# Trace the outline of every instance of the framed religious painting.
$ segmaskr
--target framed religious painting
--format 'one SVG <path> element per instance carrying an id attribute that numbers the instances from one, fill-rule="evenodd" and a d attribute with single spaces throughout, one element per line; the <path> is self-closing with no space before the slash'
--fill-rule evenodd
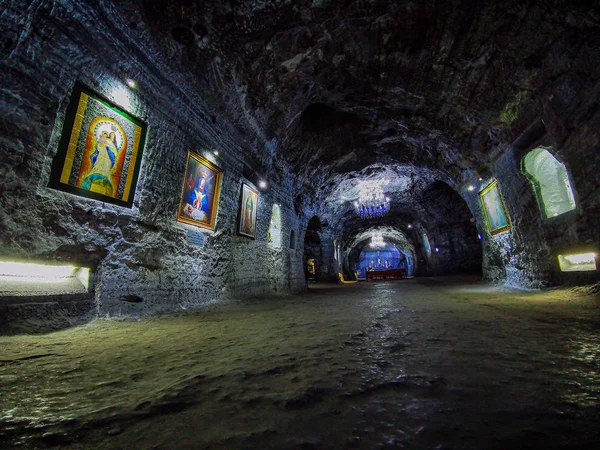
<path id="1" fill-rule="evenodd" d="M 499 188 L 497 180 L 495 180 L 482 190 L 479 195 L 482 206 L 483 214 L 490 233 L 494 235 L 511 229 L 511 224 Z"/>
<path id="2" fill-rule="evenodd" d="M 255 238 L 256 232 L 256 216 L 258 201 L 258 192 L 247 184 L 242 182 L 242 190 L 240 207 L 239 226 L 239 234 L 252 238 Z"/>
<path id="3" fill-rule="evenodd" d="M 131 208 L 133 201 L 141 162 L 147 127 L 143 122 L 78 82 L 73 91 L 67 110 L 57 153 L 52 163 L 49 187 L 76 195 Z"/>
<path id="4" fill-rule="evenodd" d="M 188 151 L 185 174 L 183 182 L 181 197 L 177 217 L 177 221 L 214 231 L 219 200 L 222 175 L 222 170 L 205 158 L 191 151 Z"/>

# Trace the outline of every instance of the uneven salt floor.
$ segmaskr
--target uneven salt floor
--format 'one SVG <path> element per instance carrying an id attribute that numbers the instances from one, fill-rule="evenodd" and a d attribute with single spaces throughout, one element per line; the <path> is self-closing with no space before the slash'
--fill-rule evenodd
<path id="1" fill-rule="evenodd" d="M 263 448 L 595 448 L 600 428 L 600 298 L 590 290 L 562 289 L 539 292 L 509 291 L 454 277 L 347 285 L 313 285 L 306 295 L 240 302 L 208 310 L 149 319 L 139 322 L 105 321 L 45 335 L 0 337 L 0 448 L 99 448 L 132 449 Z"/>

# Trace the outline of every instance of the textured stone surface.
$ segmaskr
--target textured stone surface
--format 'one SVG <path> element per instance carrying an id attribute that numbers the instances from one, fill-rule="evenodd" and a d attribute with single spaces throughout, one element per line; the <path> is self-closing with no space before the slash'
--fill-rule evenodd
<path id="1" fill-rule="evenodd" d="M 578 250 L 599 251 L 600 188 L 597 130 L 600 126 L 600 9 L 583 3 L 563 0 L 520 2 L 348 1 L 293 2 L 283 1 L 200 2 L 144 0 L 97 2 L 7 0 L 0 14 L 0 154 L 0 257 L 4 259 L 66 261 L 92 267 L 96 281 L 95 300 L 100 316 L 132 315 L 205 305 L 235 296 L 298 291 L 304 287 L 303 246 L 308 220 L 316 214 L 325 224 L 320 231 L 323 276 L 333 277 L 338 271 L 333 242 L 339 241 L 347 251 L 356 236 L 370 228 L 355 219 L 352 206 L 360 180 L 379 182 L 391 197 L 393 213 L 374 226 L 387 226 L 404 235 L 415 252 L 417 275 L 483 270 L 484 278 L 521 287 L 537 287 L 598 277 L 598 271 L 584 275 L 559 273 L 556 254 Z M 130 92 L 124 108 L 148 123 L 148 135 L 132 210 L 56 192 L 47 188 L 50 166 L 58 145 L 68 100 L 76 80 L 117 102 L 116 89 Z M 204 248 L 187 245 L 186 228 L 175 221 L 188 148 L 205 155 L 225 170 L 216 230 L 208 233 Z M 520 170 L 522 156 L 539 144 L 552 149 L 573 180 L 577 210 L 547 221 L 542 217 L 529 182 Z M 256 240 L 237 235 L 238 203 L 243 176 L 267 178 L 270 188 L 260 196 Z M 511 231 L 491 237 L 483 220 L 477 191 L 497 178 L 512 222 Z M 282 204 L 281 247 L 266 243 L 273 204 Z M 177 43 L 172 33 L 175 24 L 194 31 L 188 44 Z M 422 247 L 423 232 L 440 251 L 428 256 Z M 125 79 L 134 78 L 140 87 L 127 91 Z M 130 295 L 144 300 L 133 303 L 119 299 Z M 295 235 L 295 249 L 289 246 L 292 230 Z"/>
<path id="2" fill-rule="evenodd" d="M 175 314 L 142 321 L 103 321 L 42 336 L 0 336 L 0 383 L 0 446 L 7 449 L 173 449 L 224 448 L 299 449 L 315 448 L 416 449 L 591 449 L 597 446 L 600 417 L 598 409 L 600 374 L 598 361 L 600 285 L 574 289 L 560 288 L 538 292 L 520 292 L 456 276 L 346 285 L 318 284 L 308 294 L 218 305 L 200 313 Z"/>
<path id="3" fill-rule="evenodd" d="M 237 294 L 254 295 L 277 291 L 296 291 L 304 286 L 300 250 L 266 247 L 267 232 L 272 203 L 282 203 L 282 225 L 284 232 L 299 228 L 299 220 L 291 203 L 289 189 L 271 177 L 271 189 L 259 197 L 256 241 L 237 235 L 237 222 L 244 158 L 256 151 L 257 142 L 247 142 L 232 125 L 186 86 L 180 75 L 170 72 L 157 56 L 151 62 L 152 48 L 137 39 L 112 4 L 72 4 L 62 1 L 54 5 L 10 1 L 0 17 L 6 34 L 3 44 L 1 107 L 3 112 L 0 127 L 3 131 L 0 192 L 1 255 L 3 259 L 77 263 L 92 267 L 96 281 L 95 298 L 100 316 L 133 315 L 208 304 Z M 46 187 L 50 164 L 55 154 L 71 89 L 77 79 L 112 100 L 114 89 L 123 89 L 126 77 L 136 78 L 139 89 L 130 92 L 130 105 L 126 109 L 148 123 L 148 135 L 133 209 L 127 209 L 51 190 Z M 201 248 L 187 245 L 186 228 L 175 221 L 188 148 L 213 159 L 225 171 L 215 232 L 206 232 L 206 245 Z M 136 303 L 119 300 L 124 295 L 135 295 L 144 300 Z M 263 143 L 258 150 L 261 154 L 270 151 Z M 218 159 L 212 155 L 213 149 L 221 152 Z"/>

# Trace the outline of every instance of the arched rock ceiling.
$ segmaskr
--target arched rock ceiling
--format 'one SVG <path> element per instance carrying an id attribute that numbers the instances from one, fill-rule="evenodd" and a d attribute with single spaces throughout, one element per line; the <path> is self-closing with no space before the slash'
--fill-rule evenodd
<path id="1" fill-rule="evenodd" d="M 347 242 L 343 250 L 349 253 L 355 249 L 360 250 L 369 245 L 372 234 L 379 233 L 382 235 L 385 242 L 394 244 L 399 248 L 414 251 L 414 245 L 401 230 L 391 226 L 387 226 L 371 225 L 355 233 L 353 239 Z"/>
<path id="2" fill-rule="evenodd" d="M 362 189 L 367 188 L 379 187 L 391 200 L 391 207 L 393 212 L 415 213 L 414 208 L 418 208 L 418 200 L 429 185 L 443 176 L 439 171 L 420 169 L 410 165 L 390 165 L 374 164 L 361 171 L 331 175 L 330 179 L 321 186 L 316 194 L 317 203 L 322 205 L 322 217 L 334 226 L 354 219 L 355 209 L 353 203 L 359 196 Z"/>
<path id="3" fill-rule="evenodd" d="M 500 143 L 508 143 L 545 110 L 557 92 L 564 102 L 574 97 L 580 79 L 598 75 L 597 53 L 600 18 L 598 6 L 575 0 L 535 0 L 529 1 L 461 0 L 447 3 L 433 0 L 368 0 L 241 1 L 134 0 L 158 50 L 169 64 L 186 75 L 186 80 L 245 133 L 253 136 L 260 143 L 254 146 L 259 160 L 266 161 L 264 144 L 277 137 L 279 157 L 287 159 L 296 178 L 297 190 L 305 205 L 318 199 L 336 209 L 338 218 L 345 214 L 338 198 L 354 196 L 354 176 L 369 167 L 397 165 L 414 167 L 410 176 L 402 173 L 397 180 L 399 192 L 407 192 L 406 183 L 415 183 L 413 174 L 429 184 L 431 176 L 453 184 L 475 175 L 493 159 Z M 170 33 L 173 26 L 184 19 L 206 31 L 206 35 L 187 45 L 176 44 Z"/>
<path id="4" fill-rule="evenodd" d="M 445 178 L 439 172 L 426 169 L 419 169 L 409 165 L 382 166 L 374 165 L 360 172 L 334 175 L 331 180 L 317 191 L 316 197 L 322 206 L 321 219 L 325 220 L 336 230 L 352 233 L 358 231 L 367 224 L 389 224 L 405 230 L 409 224 L 415 225 L 424 224 L 425 228 L 431 229 L 440 224 L 470 219 L 471 215 L 467 205 L 454 188 L 439 179 Z M 356 214 L 353 203 L 359 195 L 360 189 L 363 184 L 380 186 L 385 194 L 390 197 L 390 212 L 381 218 L 363 219 Z"/>

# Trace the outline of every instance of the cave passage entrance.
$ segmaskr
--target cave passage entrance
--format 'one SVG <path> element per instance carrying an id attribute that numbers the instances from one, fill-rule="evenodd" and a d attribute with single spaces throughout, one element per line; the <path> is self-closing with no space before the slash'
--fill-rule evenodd
<path id="1" fill-rule="evenodd" d="M 359 256 L 358 262 L 355 267 L 355 271 L 358 279 L 366 279 L 366 275 L 367 269 L 372 270 L 401 269 L 405 269 L 408 276 L 414 276 L 414 258 L 412 252 L 406 249 L 399 249 L 394 245 L 389 245 L 380 249 L 366 248 L 362 250 Z"/>
<path id="2" fill-rule="evenodd" d="M 318 281 L 326 277 L 327 269 L 324 265 L 323 251 L 322 244 L 319 232 L 322 228 L 322 224 L 317 216 L 313 216 L 309 221 L 305 235 L 304 244 L 304 250 L 303 259 L 304 271 L 307 281 Z"/>

